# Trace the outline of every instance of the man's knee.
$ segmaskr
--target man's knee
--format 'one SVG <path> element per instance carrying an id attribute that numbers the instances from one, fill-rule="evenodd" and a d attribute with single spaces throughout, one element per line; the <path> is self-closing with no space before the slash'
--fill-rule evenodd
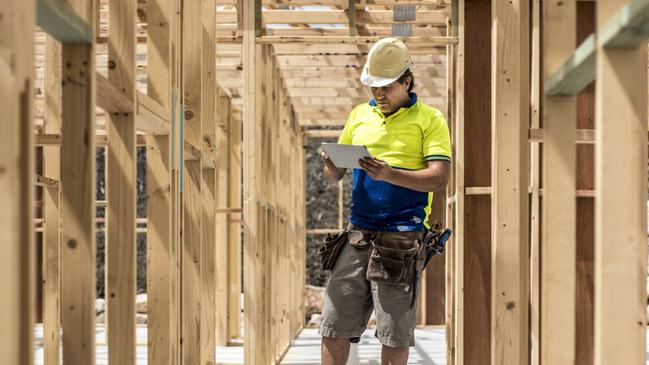
<path id="1" fill-rule="evenodd" d="M 382 347 L 382 363 L 385 365 L 403 365 L 407 364 L 407 362 L 409 355 L 409 347 L 392 347 L 384 345 Z"/>
<path id="2" fill-rule="evenodd" d="M 348 338 L 340 338 L 328 337 L 322 336 L 322 341 L 323 345 L 329 346 L 342 347 L 349 345 L 350 341 Z"/>
<path id="3" fill-rule="evenodd" d="M 326 337 L 322 336 L 322 365 L 342 365 L 346 364 L 348 357 L 349 353 L 350 345 L 349 339 L 345 338 L 340 338 Z"/>

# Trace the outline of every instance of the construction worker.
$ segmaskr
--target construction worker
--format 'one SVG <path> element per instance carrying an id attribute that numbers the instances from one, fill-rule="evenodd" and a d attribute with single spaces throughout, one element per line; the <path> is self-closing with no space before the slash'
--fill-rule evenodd
<path id="1" fill-rule="evenodd" d="M 444 191 L 447 184 L 451 155 L 449 130 L 443 112 L 419 101 L 413 90 L 415 83 L 409 51 L 403 42 L 394 38 L 384 38 L 371 47 L 360 81 L 371 88 L 373 99 L 354 108 L 348 118 L 338 142 L 342 144 L 365 145 L 372 156 L 359 160 L 360 169 L 353 169 L 354 177 L 349 231 L 360 231 L 363 237 L 362 242 L 352 242 L 348 239 L 342 248 L 332 270 L 326 293 L 320 332 L 322 336 L 322 365 L 344 365 L 347 361 L 351 342 L 358 342 L 374 309 L 376 315 L 377 325 L 375 335 L 382 344 L 382 364 L 407 364 L 410 346 L 414 346 L 417 306 L 411 307 L 412 283 L 403 278 L 412 278 L 412 254 L 424 234 L 433 192 Z M 326 154 L 322 152 L 325 178 L 333 183 L 339 181 L 347 171 L 336 167 Z"/>

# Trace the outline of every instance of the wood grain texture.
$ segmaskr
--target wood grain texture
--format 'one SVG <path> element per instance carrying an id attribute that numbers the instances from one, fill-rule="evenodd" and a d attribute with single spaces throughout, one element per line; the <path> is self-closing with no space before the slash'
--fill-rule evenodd
<path id="1" fill-rule="evenodd" d="M 132 112 L 110 113 L 107 126 L 108 132 L 106 175 L 107 222 L 105 275 L 108 358 L 111 363 L 134 365 L 136 360 L 135 322 L 136 268 L 136 150 L 135 116 Z M 132 106 L 136 103 L 135 65 L 136 29 L 136 3 L 129 0 L 115 0 L 110 2 L 109 19 L 110 24 L 108 37 L 109 45 L 109 61 L 115 65 L 108 70 L 108 83 L 115 88 L 112 94 L 121 96 Z"/>
<path id="2" fill-rule="evenodd" d="M 465 186 L 489 186 L 491 182 L 491 80 L 491 74 L 485 70 L 485 65 L 491 64 L 491 1 L 472 1 L 464 3 L 460 13 L 461 21 L 464 26 L 460 33 L 463 38 L 464 48 L 460 56 L 460 74 L 463 79 L 463 88 L 458 88 L 457 93 L 463 93 L 462 109 L 458 107 L 458 118 L 463 120 L 457 131 L 461 131 L 464 165 L 462 190 Z M 463 318 L 456 330 L 462 332 L 455 335 L 461 339 L 456 344 L 456 364 L 489 364 L 491 356 L 491 270 L 491 200 L 489 196 L 464 196 L 464 211 L 457 212 L 461 215 L 464 236 L 458 246 L 462 245 L 463 252 L 455 258 L 460 262 L 456 267 L 456 272 L 463 270 L 462 282 L 456 290 L 462 290 L 460 308 Z"/>
<path id="3" fill-rule="evenodd" d="M 595 365 L 622 363 L 627 364 L 642 363 L 646 356 L 646 287 L 647 265 L 646 260 L 647 208 L 646 204 L 647 192 L 647 53 L 646 42 L 635 48 L 618 49 L 597 47 L 597 66 L 595 140 L 595 187 L 596 191 L 595 210 Z M 597 28 L 599 32 L 628 1 L 596 2 Z M 624 242 L 619 245 L 613 242 Z"/>
<path id="4" fill-rule="evenodd" d="M 577 197 L 576 251 L 576 305 L 579 309 L 576 313 L 575 352 L 575 363 L 579 365 L 592 365 L 594 361 L 594 241 L 595 230 L 594 207 L 595 203 L 593 197 Z M 595 144 L 588 145 L 578 144 L 577 149 L 577 170 L 576 183 L 577 189 L 594 191 L 595 187 Z M 593 82 L 577 95 L 577 128 L 594 130 L 595 124 L 595 86 Z M 595 2 L 577 2 L 577 43 L 581 41 L 595 30 Z"/>
<path id="5" fill-rule="evenodd" d="M 181 352 L 182 364 L 189 365 L 200 363 L 201 355 L 201 323 L 203 299 L 202 290 L 202 259 L 201 255 L 202 241 L 202 166 L 201 156 L 194 160 L 184 162 L 184 183 L 181 197 L 183 208 L 183 220 L 181 262 Z M 203 47 L 202 0 L 192 0 L 182 3 L 182 40 L 183 44 L 182 65 L 183 95 L 185 136 L 183 145 L 187 143 L 195 147 L 202 145 L 203 104 L 202 91 L 202 55 L 201 48 Z"/>
<path id="6" fill-rule="evenodd" d="M 177 364 L 180 342 L 178 313 L 180 309 L 177 288 L 179 269 L 176 264 L 179 254 L 173 228 L 179 223 L 173 220 L 175 207 L 172 203 L 173 193 L 178 187 L 175 183 L 172 187 L 172 176 L 171 137 L 167 135 L 149 136 L 147 138 L 147 275 L 148 313 L 148 360 L 153 364 Z M 171 63 L 178 53 L 171 46 L 176 26 L 176 18 L 172 9 L 175 0 L 153 0 L 148 2 L 147 75 L 147 92 L 150 99 L 171 110 L 175 101 L 171 101 L 173 70 Z M 168 134 L 173 134 L 170 122 Z"/>
<path id="7" fill-rule="evenodd" d="M 62 227 L 61 294 L 63 341 L 63 363 L 78 365 L 95 364 L 95 260 L 96 243 L 95 229 L 95 140 L 88 137 L 95 135 L 95 60 L 94 45 L 64 44 L 62 48 L 62 110 L 61 183 L 66 188 L 62 190 L 61 204 Z M 94 2 L 76 0 L 68 1 L 80 17 L 94 28 L 95 10 Z"/>
<path id="8" fill-rule="evenodd" d="M 3 362 L 9 365 L 30 364 L 33 360 L 34 282 L 35 274 L 33 224 L 33 185 L 34 181 L 32 104 L 33 82 L 33 32 L 35 21 L 34 3 L 4 2 L 0 4 L 0 95 L 0 107 L 3 111 L 3 117 L 0 123 L 3 129 L 2 143 L 0 143 L 0 165 L 2 169 L 0 176 L 0 200 L 3 205 L 0 222 L 3 232 L 0 244 L 0 290 L 7 295 L 0 305 L 0 320 L 3 324 L 4 331 L 0 337 L 0 349 L 3 355 Z"/>
<path id="9" fill-rule="evenodd" d="M 259 241 L 259 218 L 260 214 L 257 200 L 258 190 L 258 167 L 257 149 L 260 141 L 257 131 L 258 118 L 261 112 L 259 104 L 261 96 L 258 92 L 261 79 L 258 67 L 262 62 L 260 52 L 262 47 L 255 44 L 257 24 L 257 10 L 262 4 L 257 0 L 242 0 L 242 21 L 240 25 L 243 33 L 242 54 L 244 73 L 244 92 L 243 96 L 246 101 L 243 107 L 243 213 L 243 266 L 245 279 L 243 284 L 244 302 L 244 363 L 254 365 L 266 363 L 262 355 L 261 343 L 265 337 L 261 336 L 262 326 L 260 311 L 262 307 L 260 300 L 262 285 L 261 276 L 257 274 L 261 263 L 258 249 Z"/>
<path id="10" fill-rule="evenodd" d="M 576 215 L 576 148 L 573 137 L 576 129 L 576 98 L 572 96 L 545 96 L 543 103 L 543 126 L 544 130 L 543 161 L 543 196 L 542 223 L 543 245 L 541 261 L 541 363 L 574 364 L 575 358 L 575 329 Z M 552 1 L 544 4 L 543 63 L 543 77 L 547 77 L 553 73 L 576 48 L 576 1 Z"/>
<path id="11" fill-rule="evenodd" d="M 238 339 L 241 337 L 241 293 L 242 289 L 241 276 L 242 267 L 241 252 L 242 248 L 241 233 L 241 223 L 234 221 L 241 216 L 241 212 L 228 215 L 228 282 L 228 331 L 227 340 Z M 241 149 L 242 141 L 242 122 L 239 113 L 230 112 L 229 145 L 228 151 L 229 167 L 229 188 L 228 207 L 239 208 L 242 206 L 242 153 Z"/>
<path id="12" fill-rule="evenodd" d="M 215 217 L 216 237 L 216 265 L 219 269 L 219 273 L 216 277 L 216 346 L 226 346 L 228 341 L 228 324 L 229 278 L 229 260 L 233 258 L 228 251 L 232 248 L 230 245 L 229 212 L 217 212 Z M 229 207 L 230 187 L 229 151 L 231 147 L 229 141 L 230 136 L 229 125 L 231 120 L 230 105 L 230 100 L 220 88 L 216 95 L 217 107 L 217 118 L 214 138 L 216 169 L 216 189 L 215 201 L 217 207 Z"/>
<path id="13" fill-rule="evenodd" d="M 202 208 L 203 214 L 201 226 L 202 231 L 201 244 L 201 312 L 201 333 L 200 337 L 201 349 L 200 363 L 210 365 L 215 363 L 216 343 L 216 304 L 217 252 L 216 199 L 218 192 L 216 170 L 213 165 L 216 160 L 216 149 L 215 145 L 217 117 L 217 98 L 215 72 L 216 62 L 215 40 L 216 22 L 216 0 L 201 1 L 201 28 L 200 95 L 201 141 L 196 146 L 202 149 L 203 159 L 202 166 L 206 166 L 206 161 L 212 161 L 212 167 L 202 169 Z"/>
<path id="14" fill-rule="evenodd" d="M 44 277 L 43 320 L 44 333 L 43 337 L 44 365 L 58 365 L 60 361 L 60 284 L 61 243 L 60 216 L 60 187 L 50 187 L 45 188 L 43 196 L 43 211 L 45 221 L 43 237 L 44 247 L 43 272 Z M 47 34 L 46 39 L 45 71 L 44 78 L 46 107 L 44 117 L 44 132 L 56 134 L 60 133 L 61 127 L 61 44 Z M 43 174 L 49 178 L 60 180 L 60 146 L 43 147 Z"/>
<path id="15" fill-rule="evenodd" d="M 525 364 L 529 357 L 529 308 L 529 250 L 528 241 L 529 199 L 528 195 L 529 155 L 528 135 L 530 114 L 529 109 L 530 92 L 529 79 L 529 0 L 507 2 L 493 1 L 492 6 L 492 102 L 492 222 L 492 293 L 491 360 L 493 364 Z"/>

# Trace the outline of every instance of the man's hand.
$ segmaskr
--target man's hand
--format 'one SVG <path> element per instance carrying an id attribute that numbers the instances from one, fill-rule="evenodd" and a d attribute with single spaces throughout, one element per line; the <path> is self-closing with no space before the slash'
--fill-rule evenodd
<path id="1" fill-rule="evenodd" d="M 320 154 L 324 164 L 324 174 L 326 179 L 332 182 L 336 182 L 340 180 L 344 176 L 346 169 L 337 168 L 326 153 L 323 150 Z"/>
<path id="2" fill-rule="evenodd" d="M 330 170 L 336 168 L 335 166 L 329 157 L 326 153 L 327 152 L 322 151 L 320 154 L 321 157 L 325 165 L 325 168 L 330 169 Z"/>
<path id="3" fill-rule="evenodd" d="M 366 171 L 369 176 L 376 180 L 382 180 L 386 181 L 389 180 L 394 170 L 384 161 L 376 158 L 364 157 L 358 161 L 361 168 Z"/>

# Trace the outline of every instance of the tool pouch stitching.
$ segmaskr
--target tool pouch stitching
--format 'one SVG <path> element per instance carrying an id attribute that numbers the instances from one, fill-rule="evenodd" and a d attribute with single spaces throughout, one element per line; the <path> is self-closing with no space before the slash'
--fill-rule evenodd
<path id="1" fill-rule="evenodd" d="M 332 270 L 344 246 L 347 242 L 347 230 L 343 230 L 336 235 L 329 235 L 324 239 L 323 244 L 319 247 L 318 251 L 321 261 L 321 265 L 323 270 Z"/>
<path id="2" fill-rule="evenodd" d="M 381 236 L 372 241 L 372 249 L 366 275 L 366 279 L 382 283 L 399 286 L 406 286 L 412 284 L 415 267 L 415 262 L 419 248 L 419 243 L 413 240 L 413 244 L 411 248 L 406 249 L 391 247 L 389 240 L 384 240 Z"/>

